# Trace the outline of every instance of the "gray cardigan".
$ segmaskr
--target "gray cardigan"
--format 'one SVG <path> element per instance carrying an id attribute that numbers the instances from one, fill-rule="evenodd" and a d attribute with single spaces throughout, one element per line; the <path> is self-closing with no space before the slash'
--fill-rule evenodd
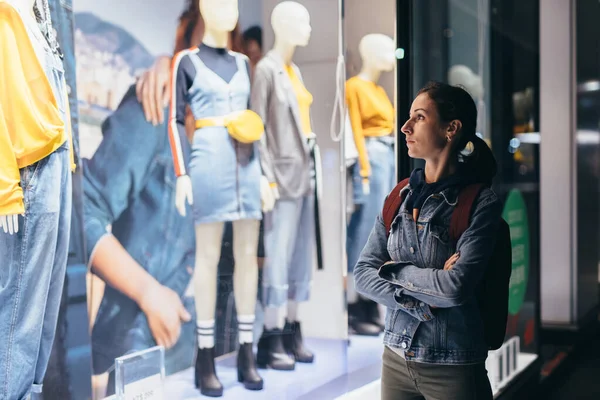
<path id="1" fill-rule="evenodd" d="M 281 199 L 295 199 L 311 194 L 311 174 L 312 162 L 306 137 L 302 131 L 297 99 L 290 80 L 285 70 L 284 62 L 279 55 L 270 50 L 255 68 L 252 88 L 250 106 L 262 119 L 265 126 L 265 134 L 260 142 L 260 159 L 263 173 L 269 181 L 277 183 Z M 296 65 L 291 64 L 297 75 L 302 79 L 301 74 Z"/>

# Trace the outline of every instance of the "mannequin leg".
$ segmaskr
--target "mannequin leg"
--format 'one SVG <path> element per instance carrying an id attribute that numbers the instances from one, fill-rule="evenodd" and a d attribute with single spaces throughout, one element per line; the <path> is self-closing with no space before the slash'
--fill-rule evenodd
<path id="1" fill-rule="evenodd" d="M 277 201 L 273 211 L 265 215 L 264 226 L 265 235 L 264 240 L 266 257 L 263 272 L 263 299 L 265 314 L 265 328 L 258 344 L 258 352 L 257 357 L 259 366 L 280 370 L 292 370 L 296 367 L 294 359 L 288 356 L 283 345 L 282 331 L 287 311 L 288 288 L 288 273 L 296 239 L 301 208 L 301 199 L 282 199 Z"/>
<path id="2" fill-rule="evenodd" d="M 243 383 L 246 389 L 253 390 L 261 390 L 263 386 L 263 381 L 256 369 L 253 350 L 253 329 L 258 287 L 258 265 L 257 254 L 260 220 L 239 220 L 233 222 L 233 251 L 235 263 L 234 274 L 234 293 L 238 323 L 238 332 L 240 347 L 237 360 L 238 374 L 238 381 Z"/>
<path id="3" fill-rule="evenodd" d="M 304 346 L 301 329 L 301 325 L 298 319 L 298 305 L 309 300 L 315 256 L 315 203 L 312 195 L 301 198 L 299 220 L 297 226 L 297 232 L 291 261 L 288 265 L 288 313 L 285 330 L 284 344 L 288 352 L 293 355 L 297 362 L 310 363 L 314 362 L 314 354 Z"/>
<path id="4" fill-rule="evenodd" d="M 240 344 L 253 342 L 252 331 L 258 287 L 258 274 L 257 251 L 260 220 L 240 220 L 233 222 L 233 250 L 235 263 L 234 276 L 234 294 L 239 324 L 250 324 L 250 328 L 248 331 L 240 332 Z"/>
<path id="5" fill-rule="evenodd" d="M 214 343 L 214 322 L 217 292 L 217 276 L 224 226 L 223 222 L 200 224 L 195 226 L 196 240 L 196 253 L 194 277 L 194 287 L 197 319 L 198 351 L 196 360 L 195 375 L 196 386 L 203 395 L 214 397 L 221 396 L 223 391 L 223 387 L 216 375 L 214 363 L 215 352 Z"/>

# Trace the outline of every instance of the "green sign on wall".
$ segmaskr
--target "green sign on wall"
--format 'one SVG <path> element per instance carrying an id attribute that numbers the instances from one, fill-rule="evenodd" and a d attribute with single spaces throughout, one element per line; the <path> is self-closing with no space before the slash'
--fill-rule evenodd
<path id="1" fill-rule="evenodd" d="M 502 216 L 508 224 L 510 228 L 511 241 L 512 247 L 512 270 L 509 288 L 509 311 L 510 315 L 515 315 L 519 313 L 524 301 L 527 288 L 530 258 L 529 237 L 529 230 L 526 206 L 524 199 L 520 191 L 514 189 L 510 191 L 505 204 Z"/>

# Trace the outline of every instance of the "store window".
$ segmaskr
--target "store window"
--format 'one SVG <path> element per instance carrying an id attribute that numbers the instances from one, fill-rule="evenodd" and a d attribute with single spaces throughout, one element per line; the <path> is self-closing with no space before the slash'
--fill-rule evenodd
<path id="1" fill-rule="evenodd" d="M 330 129 L 336 96 L 336 72 L 339 50 L 337 30 L 340 10 L 337 1 L 197 0 L 126 2 L 115 0 L 104 2 L 81 0 L 74 5 L 77 75 L 82 157 L 84 168 L 84 223 L 91 268 L 89 292 L 94 398 L 117 394 L 123 385 L 144 378 L 149 385 L 166 374 L 164 393 L 178 399 L 201 394 L 245 399 L 253 389 L 266 398 L 294 398 L 314 391 L 346 370 L 346 327 L 341 246 L 342 224 L 339 135 Z M 159 344 L 164 347 L 164 370 L 156 369 L 160 353 L 147 353 Z M 232 120 L 219 118 L 247 108 L 254 112 Z M 266 132 L 257 127 L 256 115 L 262 120 Z"/>

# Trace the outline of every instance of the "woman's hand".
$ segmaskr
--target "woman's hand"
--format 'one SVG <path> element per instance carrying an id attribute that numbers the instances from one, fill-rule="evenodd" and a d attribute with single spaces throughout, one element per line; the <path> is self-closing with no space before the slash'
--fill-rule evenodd
<path id="1" fill-rule="evenodd" d="M 443 270 L 445 270 L 446 271 L 452 269 L 452 268 L 459 258 L 460 256 L 460 252 L 456 252 L 446 261 Z"/>

